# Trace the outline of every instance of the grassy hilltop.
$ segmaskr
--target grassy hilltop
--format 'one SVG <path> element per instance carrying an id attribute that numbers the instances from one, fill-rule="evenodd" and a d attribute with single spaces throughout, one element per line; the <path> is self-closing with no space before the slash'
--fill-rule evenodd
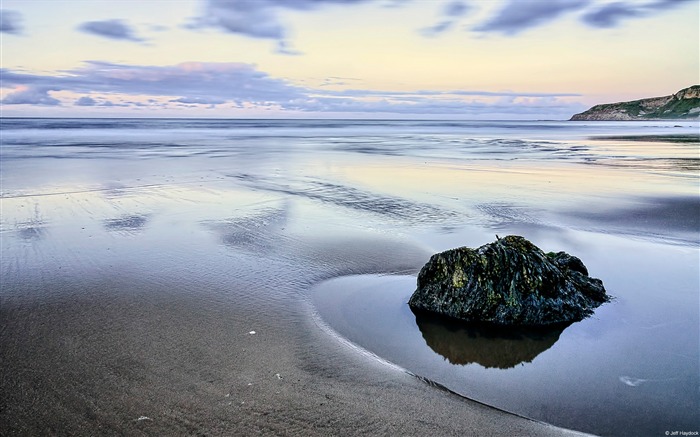
<path id="1" fill-rule="evenodd" d="M 696 119 L 700 118 L 700 85 L 693 86 L 683 89 L 672 95 L 617 103 L 597 105 L 582 113 L 574 115 L 570 120 L 577 121 L 622 121 L 631 120 Z"/>

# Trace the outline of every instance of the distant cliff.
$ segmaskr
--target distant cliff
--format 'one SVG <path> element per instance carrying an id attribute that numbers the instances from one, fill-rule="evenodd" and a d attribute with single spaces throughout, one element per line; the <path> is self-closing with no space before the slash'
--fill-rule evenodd
<path id="1" fill-rule="evenodd" d="M 700 119 L 700 85 L 693 85 L 672 95 L 617 103 L 597 105 L 582 113 L 574 115 L 570 120 L 577 121 L 617 121 L 640 120 L 683 119 Z"/>

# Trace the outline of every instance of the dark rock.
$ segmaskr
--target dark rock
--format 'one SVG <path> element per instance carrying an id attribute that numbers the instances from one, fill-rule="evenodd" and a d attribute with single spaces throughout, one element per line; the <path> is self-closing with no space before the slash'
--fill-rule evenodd
<path id="1" fill-rule="evenodd" d="M 433 255 L 418 275 L 417 288 L 408 302 L 413 310 L 430 312 L 470 322 L 483 322 L 501 325 L 538 326 L 572 323 L 591 315 L 596 307 L 609 300 L 602 283 L 599 279 L 591 278 L 581 260 L 564 252 L 547 254 L 523 237 L 509 236 L 475 249 L 463 247 Z"/>
<path id="2" fill-rule="evenodd" d="M 547 254 L 548 257 L 560 266 L 565 267 L 571 270 L 576 271 L 584 275 L 588 276 L 588 271 L 582 261 L 577 257 L 568 254 L 565 252 L 561 251 L 555 254 L 551 252 Z"/>

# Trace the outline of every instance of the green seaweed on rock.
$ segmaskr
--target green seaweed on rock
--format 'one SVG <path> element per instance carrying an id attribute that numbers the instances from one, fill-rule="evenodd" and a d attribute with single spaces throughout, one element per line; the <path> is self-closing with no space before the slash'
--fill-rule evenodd
<path id="1" fill-rule="evenodd" d="M 476 249 L 461 247 L 433 255 L 418 275 L 416 290 L 409 300 L 409 305 L 416 310 L 427 311 L 470 322 L 484 322 L 502 325 L 549 325 L 574 322 L 589 316 L 596 307 L 609 300 L 602 283 L 599 279 L 589 277 L 587 269 L 580 259 L 564 252 L 553 252 L 545 253 L 531 242 L 520 236 L 508 236 Z"/>

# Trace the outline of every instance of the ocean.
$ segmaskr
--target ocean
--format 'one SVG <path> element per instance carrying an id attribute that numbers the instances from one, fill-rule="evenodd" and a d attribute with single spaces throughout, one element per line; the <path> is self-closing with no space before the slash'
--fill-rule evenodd
<path id="1" fill-rule="evenodd" d="M 698 121 L 598 122 L 538 121 L 117 119 L 51 119 L 7 118 L 0 119 L 0 180 L 2 269 L 0 342 L 21 348 L 22 341 L 14 336 L 19 309 L 104 295 L 106 288 L 94 284 L 129 277 L 132 285 L 115 288 L 122 296 L 142 296 L 133 284 L 164 288 L 164 295 L 210 302 L 219 311 L 235 307 L 251 325 L 274 313 L 279 328 L 315 333 L 362 356 L 409 373 L 463 396 L 519 415 L 571 429 L 603 435 L 659 435 L 667 431 L 697 430 L 700 401 L 700 142 Z M 416 317 L 405 304 L 415 287 L 415 275 L 432 253 L 460 246 L 477 247 L 509 234 L 523 235 L 547 252 L 564 250 L 581 258 L 593 277 L 601 278 L 613 300 L 597 309 L 593 316 L 556 333 L 497 333 Z M 30 401 L 15 393 L 16 408 L 33 409 Z M 23 382 L 3 380 L 3 392 Z M 105 329 L 125 321 L 106 318 Z M 313 346 L 317 360 L 325 349 Z M 297 348 L 313 347 L 301 341 Z"/>

